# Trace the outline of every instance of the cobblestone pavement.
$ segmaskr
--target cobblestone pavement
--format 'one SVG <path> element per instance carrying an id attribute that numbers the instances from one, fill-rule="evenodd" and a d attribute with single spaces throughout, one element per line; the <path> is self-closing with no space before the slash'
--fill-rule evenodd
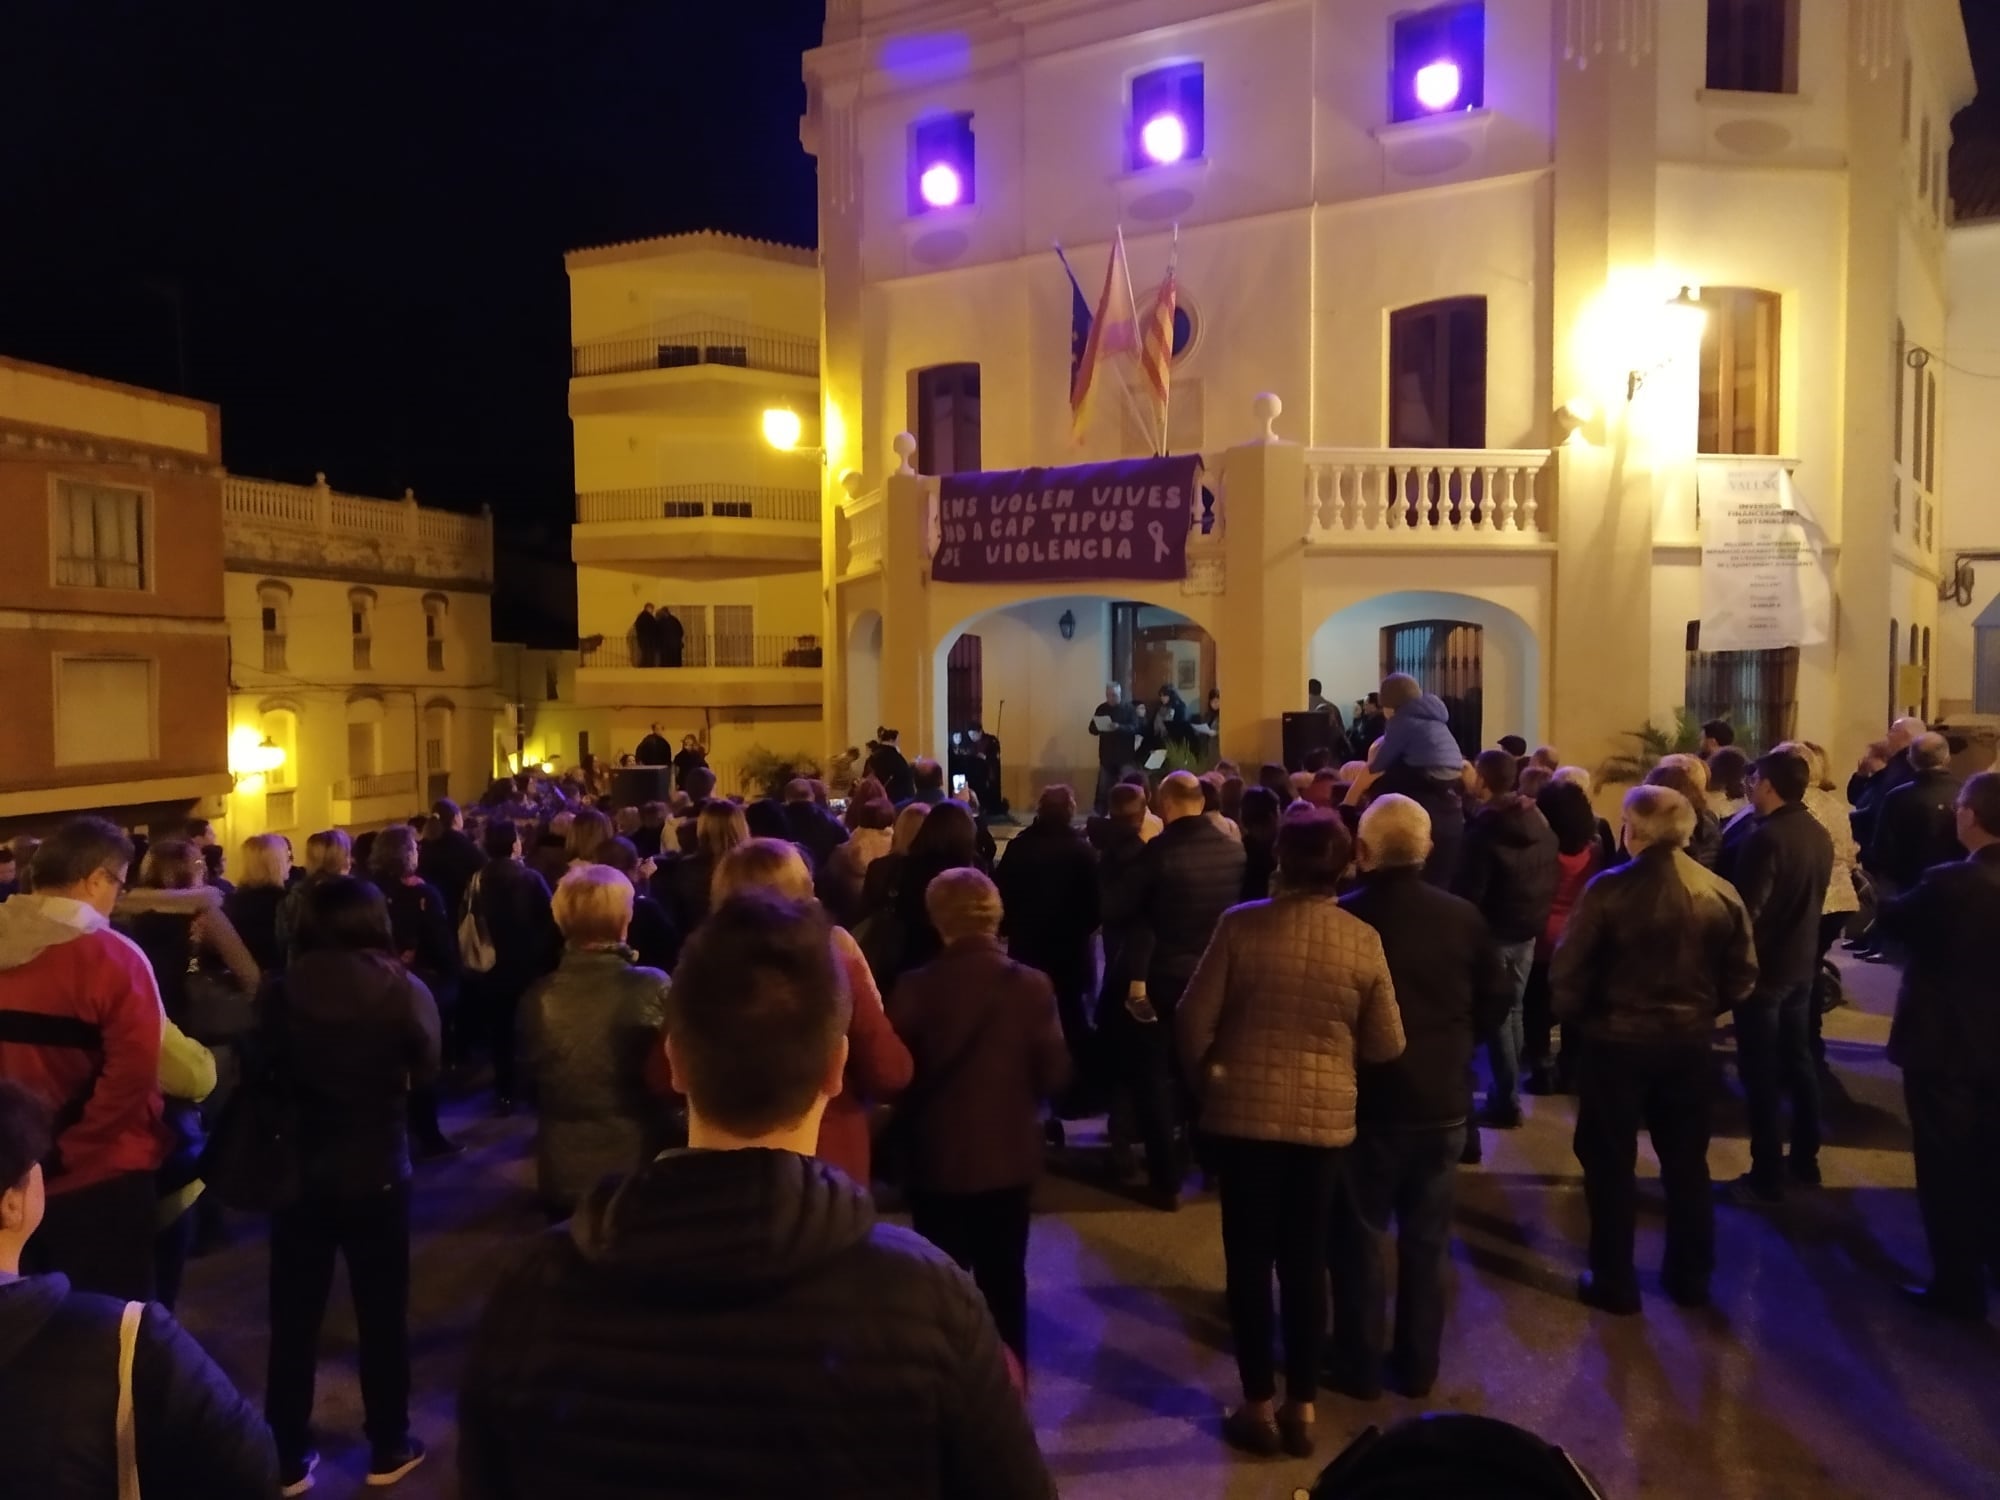
<path id="1" fill-rule="evenodd" d="M 1937 1323 L 1903 1307 L 1895 1285 L 1926 1270 L 1897 1074 L 1882 1059 L 1894 975 L 1860 967 L 1850 977 L 1859 1003 L 1829 1017 L 1830 1092 L 1824 1188 L 1769 1211 L 1720 1210 L 1715 1308 L 1687 1313 L 1648 1289 L 1643 1319 L 1595 1315 L 1573 1300 L 1586 1229 L 1579 1174 L 1569 1147 L 1572 1100 L 1531 1099 L 1525 1129 L 1487 1135 L 1486 1164 L 1463 1171 L 1443 1374 L 1428 1407 L 1492 1414 L 1530 1427 L 1571 1450 L 1612 1498 L 1703 1496 L 1703 1500 L 2000 1495 L 2000 1334 Z M 1094 1185 L 1088 1134 L 1041 1192 L 1031 1255 L 1033 1414 L 1065 1496 L 1085 1500 L 1265 1500 L 1310 1482 L 1316 1463 L 1239 1460 L 1219 1445 L 1221 1406 L 1234 1398 L 1215 1199 L 1206 1195 L 1169 1218 Z M 394 1493 L 413 1498 L 454 1496 L 453 1401 L 465 1340 L 491 1282 L 540 1221 L 528 1198 L 530 1121 L 488 1119 L 471 1099 L 450 1123 L 470 1150 L 458 1162 L 423 1169 L 418 1188 L 413 1302 L 416 1426 L 434 1457 Z M 231 1246 L 191 1267 L 183 1319 L 253 1397 L 263 1389 L 265 1255 L 260 1231 L 246 1222 Z M 318 1413 L 326 1459 L 316 1494 L 358 1494 L 365 1458 L 345 1291 L 337 1290 L 323 1347 Z M 1393 1421 L 1420 1408 L 1398 1397 L 1371 1405 L 1322 1396 L 1320 1463 L 1368 1424 Z M 1748 1167 L 1740 1105 L 1732 1096 L 1719 1108 L 1712 1166 L 1722 1180 Z M 1642 1202 L 1640 1267 L 1657 1265 L 1662 1224 L 1657 1198 Z"/>

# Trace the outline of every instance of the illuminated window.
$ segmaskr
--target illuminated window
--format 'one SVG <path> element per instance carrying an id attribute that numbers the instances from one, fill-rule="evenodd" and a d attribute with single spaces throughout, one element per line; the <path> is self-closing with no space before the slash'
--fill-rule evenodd
<path id="1" fill-rule="evenodd" d="M 1130 163 L 1134 170 L 1202 158 L 1205 148 L 1202 65 L 1189 63 L 1154 70 L 1132 79 L 1129 127 Z"/>
<path id="2" fill-rule="evenodd" d="M 1434 7 L 1398 16 L 1393 23 L 1393 61 L 1390 84 L 1390 120 L 1405 121 L 1442 113 L 1480 108 L 1483 101 L 1484 8 L 1483 3 L 1460 3 Z"/>
<path id="3" fill-rule="evenodd" d="M 936 117 L 918 122 L 911 127 L 908 163 L 908 213 L 915 216 L 970 204 L 975 201 L 975 147 L 971 112 Z"/>
<path id="4" fill-rule="evenodd" d="M 1708 0 L 1707 60 L 1706 85 L 1709 89 L 1789 94 L 1797 92 L 1797 40 L 1799 21 L 1799 0 Z"/>
<path id="5" fill-rule="evenodd" d="M 1776 454 L 1779 450 L 1779 367 L 1780 299 L 1777 293 L 1745 288 L 1703 287 L 1700 304 L 1707 312 L 1701 351 L 1698 451 L 1707 454 Z"/>

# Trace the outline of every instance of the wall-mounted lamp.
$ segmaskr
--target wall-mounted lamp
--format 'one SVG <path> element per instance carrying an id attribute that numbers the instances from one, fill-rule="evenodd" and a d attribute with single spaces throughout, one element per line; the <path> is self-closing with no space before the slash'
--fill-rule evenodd
<path id="1" fill-rule="evenodd" d="M 1066 609 L 1057 621 L 1059 633 L 1065 641 L 1073 639 L 1076 627 L 1076 620 L 1072 611 Z"/>
<path id="2" fill-rule="evenodd" d="M 765 410 L 762 415 L 762 431 L 767 442 L 773 447 L 782 451 L 790 451 L 798 446 L 803 430 L 802 421 L 797 412 L 785 407 L 773 407 Z"/>
<path id="3" fill-rule="evenodd" d="M 1633 368 L 1628 375 L 1628 402 L 1634 400 L 1649 378 L 1667 369 L 1689 343 L 1697 342 L 1705 326 L 1707 313 L 1690 287 L 1684 285 L 1677 295 L 1663 306 L 1659 329 L 1659 337 L 1665 352 L 1650 368 Z"/>
<path id="4" fill-rule="evenodd" d="M 235 788 L 242 790 L 254 790 L 266 775 L 281 768 L 286 762 L 286 751 L 269 737 L 260 735 L 254 729 L 242 728 L 232 733 L 229 744 L 229 768 Z"/>

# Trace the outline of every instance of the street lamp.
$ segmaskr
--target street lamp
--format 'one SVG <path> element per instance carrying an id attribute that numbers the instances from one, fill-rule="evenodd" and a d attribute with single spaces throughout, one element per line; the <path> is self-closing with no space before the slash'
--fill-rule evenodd
<path id="1" fill-rule="evenodd" d="M 762 429 L 765 439 L 773 448 L 783 451 L 796 450 L 802 435 L 802 420 L 796 412 L 787 407 L 773 407 L 765 410 L 762 415 Z"/>
<path id="2" fill-rule="evenodd" d="M 1707 321 L 1707 311 L 1691 288 L 1683 285 L 1677 294 L 1662 307 L 1657 327 L 1658 357 L 1650 367 L 1635 367 L 1628 374 L 1628 402 L 1634 400 L 1649 378 L 1665 370 L 1692 344 L 1698 344 Z"/>

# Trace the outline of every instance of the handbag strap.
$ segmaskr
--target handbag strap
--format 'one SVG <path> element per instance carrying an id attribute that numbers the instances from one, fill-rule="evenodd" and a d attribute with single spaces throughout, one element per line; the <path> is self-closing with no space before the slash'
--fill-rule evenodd
<path id="1" fill-rule="evenodd" d="M 116 1450 L 118 1470 L 117 1500 L 141 1500 L 136 1447 L 136 1426 L 133 1396 L 133 1379 L 137 1338 L 144 1311 L 143 1302 L 129 1301 L 124 1304 L 119 1327 L 118 1388 L 116 1411 Z"/>

